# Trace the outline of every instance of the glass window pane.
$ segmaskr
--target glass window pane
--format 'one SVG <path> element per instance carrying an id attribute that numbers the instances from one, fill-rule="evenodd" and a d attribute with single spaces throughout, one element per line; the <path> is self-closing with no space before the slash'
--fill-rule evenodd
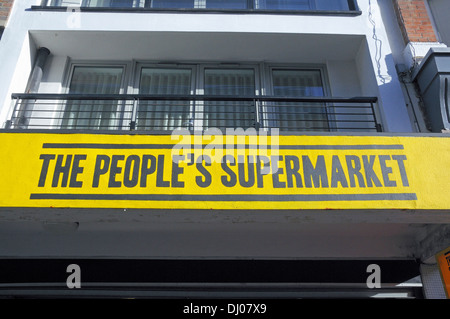
<path id="1" fill-rule="evenodd" d="M 323 96 L 324 94 L 322 84 L 320 70 L 273 70 L 272 74 L 274 95 L 279 96 L 297 97 L 314 96 Z"/>
<path id="2" fill-rule="evenodd" d="M 86 0 L 84 4 L 84 6 L 91 7 L 102 7 L 106 8 L 110 7 L 123 8 L 129 8 L 133 7 L 133 0 Z"/>
<path id="3" fill-rule="evenodd" d="M 178 128 L 188 128 L 190 116 L 190 102 L 185 100 L 175 101 L 164 101 L 158 100 L 152 101 L 140 100 L 137 118 L 137 128 L 147 130 L 172 130 Z M 142 68 L 140 77 L 139 92 L 141 94 L 162 95 L 166 96 L 171 95 L 189 95 L 191 92 L 191 81 L 192 73 L 191 69 L 148 68 Z"/>
<path id="4" fill-rule="evenodd" d="M 281 130 L 290 131 L 313 131 L 315 130 L 324 131 L 328 130 L 328 124 L 325 104 L 314 102 L 285 102 L 281 101 L 266 109 L 264 119 L 264 125 L 277 127 Z M 273 70 L 272 75 L 273 95 L 281 97 L 319 97 L 324 96 L 324 91 L 320 70 L 287 70 L 279 69 Z"/>
<path id="5" fill-rule="evenodd" d="M 152 8 L 194 8 L 194 5 L 195 1 L 193 0 L 152 0 L 150 6 Z"/>
<path id="6" fill-rule="evenodd" d="M 261 9 L 278 10 L 349 10 L 348 0 L 255 0 L 256 7 Z"/>
<path id="7" fill-rule="evenodd" d="M 177 69 L 155 68 L 143 68 L 141 71 L 140 86 L 139 86 L 141 94 L 181 94 L 186 95 L 190 94 L 191 88 L 191 69 Z"/>
<path id="8" fill-rule="evenodd" d="M 204 89 L 206 95 L 233 95 L 237 96 L 250 95 L 255 95 L 255 75 L 253 69 L 205 69 Z"/>
<path id="9" fill-rule="evenodd" d="M 247 0 L 206 0 L 206 8 L 223 9 L 247 9 Z"/>
<path id="10" fill-rule="evenodd" d="M 50 1 L 50 6 L 80 6 L 82 2 L 82 0 L 54 0 Z"/>
<path id="11" fill-rule="evenodd" d="M 349 9 L 348 0 L 316 0 L 316 9 L 319 10 L 329 10 L 344 11 L 348 11 Z"/>
<path id="12" fill-rule="evenodd" d="M 253 127 L 255 122 L 255 107 L 253 102 L 239 101 L 208 101 L 204 103 L 203 116 L 203 128 L 212 127 L 221 129 L 226 128 L 244 128 Z M 206 69 L 204 73 L 204 89 L 205 95 L 231 96 L 236 97 L 251 96 L 255 96 L 255 73 L 253 69 Z"/>
<path id="13" fill-rule="evenodd" d="M 120 117 L 118 113 L 118 102 L 109 100 L 103 100 L 98 99 L 94 100 L 68 100 L 64 111 L 62 123 L 62 128 L 79 129 L 117 129 Z M 86 67 L 78 66 L 74 68 L 69 88 L 69 93 L 76 94 L 119 94 L 121 88 L 123 72 L 123 68 L 119 67 Z"/>
<path id="14" fill-rule="evenodd" d="M 70 93 L 99 94 L 116 94 L 120 93 L 123 68 L 119 67 L 75 67 L 73 72 L 69 90 Z"/>
<path id="15" fill-rule="evenodd" d="M 311 0 L 262 0 L 258 1 L 258 9 L 277 10 L 308 10 L 312 9 L 311 4 Z"/>
<path id="16" fill-rule="evenodd" d="M 112 7 L 116 7 L 129 8 L 133 7 L 133 0 L 111 0 L 109 6 Z"/>

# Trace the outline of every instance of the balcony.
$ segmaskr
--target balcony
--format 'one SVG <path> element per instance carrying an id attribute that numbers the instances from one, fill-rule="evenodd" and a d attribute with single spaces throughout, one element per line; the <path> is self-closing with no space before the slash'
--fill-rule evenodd
<path id="1" fill-rule="evenodd" d="M 355 0 L 302 0 L 300 1 L 288 0 L 185 0 L 43 0 L 40 6 L 31 7 L 36 10 L 65 10 L 69 7 L 78 7 L 84 11 L 146 11 L 150 12 L 167 11 L 192 12 L 190 11 L 203 12 L 217 11 L 226 12 L 243 12 L 247 13 L 251 12 L 262 13 L 304 13 L 311 14 L 315 13 L 322 14 L 332 14 L 357 15 L 361 13 L 358 8 Z"/>
<path id="2" fill-rule="evenodd" d="M 228 96 L 185 95 L 105 94 L 13 94 L 14 107 L 11 117 L 5 127 L 9 129 L 57 129 L 100 130 L 131 130 L 152 132 L 179 129 L 194 131 L 203 131 L 213 128 L 219 129 L 236 128 L 264 130 L 277 129 L 281 132 L 378 132 L 382 130 L 374 108 L 378 98 L 373 97 L 349 98 L 323 97 L 302 97 L 248 96 L 244 97 Z"/>

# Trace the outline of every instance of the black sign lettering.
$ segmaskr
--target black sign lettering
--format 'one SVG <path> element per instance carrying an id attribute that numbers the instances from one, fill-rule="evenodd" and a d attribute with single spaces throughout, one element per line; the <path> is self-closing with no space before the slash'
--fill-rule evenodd
<path id="1" fill-rule="evenodd" d="M 211 159 L 207 156 L 203 155 L 205 156 L 200 156 L 197 160 L 196 167 L 198 171 L 203 175 L 201 176 L 196 176 L 195 181 L 196 179 L 196 184 L 200 187 L 204 188 L 210 186 L 212 182 L 212 178 L 211 173 L 203 166 L 203 162 L 205 166 L 211 166 Z"/>
<path id="2" fill-rule="evenodd" d="M 375 162 L 376 156 L 374 155 L 370 155 L 370 159 L 367 155 L 363 155 L 362 157 L 365 174 L 367 185 L 367 187 L 373 187 L 372 181 L 374 183 L 376 187 L 382 187 L 382 185 L 379 179 L 374 171 L 373 166 Z"/>
<path id="3" fill-rule="evenodd" d="M 126 158 L 124 173 L 123 182 L 123 186 L 130 188 L 135 187 L 138 183 L 139 179 L 140 161 L 140 157 L 136 155 L 131 155 Z"/>
<path id="4" fill-rule="evenodd" d="M 72 159 L 72 155 L 67 155 L 64 165 L 63 163 L 64 159 L 64 155 L 58 155 L 55 166 L 54 171 L 52 183 L 52 187 L 58 187 L 60 175 L 62 175 L 61 183 L 61 187 L 67 187 L 70 171 Z"/>
<path id="5" fill-rule="evenodd" d="M 283 174 L 284 170 L 283 169 L 279 167 L 278 163 L 279 161 L 283 161 L 283 157 L 281 156 L 271 156 L 272 166 L 272 175 L 273 187 L 276 188 L 284 188 L 286 187 L 286 183 L 279 180 L 279 176 Z"/>
<path id="6" fill-rule="evenodd" d="M 111 162 L 108 187 L 113 188 L 117 188 L 121 187 L 121 182 L 116 180 L 116 176 L 117 174 L 121 174 L 122 170 L 122 167 L 119 167 L 118 164 L 119 161 L 123 161 L 126 157 L 123 155 L 113 155 L 111 161 Z"/>
<path id="7" fill-rule="evenodd" d="M 147 185 L 147 180 L 148 176 L 156 172 L 156 163 L 157 161 L 155 156 L 151 155 L 143 155 L 142 159 L 141 174 L 140 183 L 140 187 L 146 187 Z"/>
<path id="8" fill-rule="evenodd" d="M 334 188 L 338 187 L 338 183 L 340 183 L 342 187 L 348 188 L 348 183 L 342 166 L 338 156 L 337 155 L 333 155 L 332 160 L 332 170 L 331 183 L 331 187 Z"/>
<path id="9" fill-rule="evenodd" d="M 350 187 L 356 187 L 355 176 L 357 177 L 359 185 L 359 187 L 364 188 L 366 187 L 365 182 L 363 176 L 360 171 L 361 171 L 361 163 L 359 157 L 354 155 L 347 155 L 346 158 L 345 156 L 347 165 L 350 184 Z"/>
<path id="10" fill-rule="evenodd" d="M 321 187 L 325 188 L 329 188 L 328 177 L 325 163 L 325 159 L 323 155 L 319 155 L 317 158 L 315 168 L 308 156 L 302 156 L 303 170 L 304 177 L 305 181 L 305 187 L 312 188 L 312 182 L 314 183 L 314 187 L 317 188 Z"/>
<path id="11" fill-rule="evenodd" d="M 80 165 L 80 161 L 85 160 L 86 160 L 87 156 L 88 155 L 82 155 L 78 154 L 74 156 L 73 164 L 70 176 L 70 180 L 69 187 L 74 188 L 81 188 L 83 183 L 82 182 L 77 180 L 78 175 L 83 173 L 84 169 L 85 168 L 78 166 Z"/>
<path id="12" fill-rule="evenodd" d="M 392 168 L 387 166 L 386 161 L 390 160 L 390 156 L 388 155 L 379 155 L 378 158 L 379 158 L 382 175 L 385 188 L 386 187 L 394 187 L 397 185 L 395 181 L 390 179 L 389 175 L 392 174 Z"/>
<path id="13" fill-rule="evenodd" d="M 247 160 L 245 162 L 244 157 L 245 156 L 240 155 L 239 157 L 238 155 L 238 166 L 239 180 L 239 184 L 243 187 L 250 188 L 248 187 L 253 187 L 255 183 L 255 168 L 253 158 L 252 156 L 247 156 Z"/>
<path id="14" fill-rule="evenodd" d="M 409 183 L 408 178 L 406 172 L 404 161 L 407 159 L 405 155 L 392 155 L 392 159 L 397 161 L 398 166 L 400 173 L 402 181 L 402 185 L 405 187 L 409 187 Z"/>
<path id="15" fill-rule="evenodd" d="M 299 160 L 297 156 L 285 156 L 285 157 L 286 179 L 288 188 L 292 188 L 294 184 L 293 180 L 295 176 L 296 183 L 296 187 L 298 188 L 303 187 L 302 179 L 300 173 L 299 174 L 300 165 Z"/>
<path id="16" fill-rule="evenodd" d="M 237 177 L 233 170 L 227 165 L 227 162 L 229 162 L 231 166 L 235 166 L 236 165 L 236 161 L 234 157 L 230 155 L 227 155 L 223 157 L 221 162 L 221 166 L 224 172 L 228 174 L 228 178 L 227 176 L 222 176 L 221 179 L 223 185 L 227 187 L 233 187 L 236 185 L 237 181 Z"/>
<path id="17" fill-rule="evenodd" d="M 164 178 L 164 155 L 158 155 L 157 166 L 157 173 L 156 186 L 159 187 L 170 187 L 170 181 L 165 181 Z"/>
<path id="18" fill-rule="evenodd" d="M 183 155 L 174 155 L 172 159 L 172 173 L 171 180 L 172 186 L 170 187 L 180 188 L 184 187 L 184 182 L 180 181 L 179 180 L 179 175 L 183 173 L 184 169 L 183 168 L 179 166 L 179 162 L 184 160 L 185 156 Z"/>
<path id="19" fill-rule="evenodd" d="M 230 188 L 294 188 L 353 188 L 410 186 L 406 168 L 408 158 L 404 155 L 357 155 L 353 154 L 343 155 L 317 155 L 313 157 L 293 154 L 268 156 L 256 155 L 223 156 L 220 163 L 216 163 L 210 156 L 201 155 L 194 158 L 194 154 L 168 156 L 163 154 L 124 155 L 119 153 L 111 155 L 100 154 L 95 157 L 95 163 L 87 162 L 87 154 L 41 154 L 39 158 L 42 162 L 38 183 L 38 187 L 46 187 L 47 179 L 51 178 L 51 188 L 82 188 L 86 177 L 81 176 L 86 172 L 92 172 L 92 187 L 97 188 L 101 186 L 115 189 L 123 187 L 130 188 L 162 187 L 167 188 L 183 188 L 192 183 L 198 187 L 203 188 L 220 186 Z M 193 181 L 186 180 L 185 174 L 193 177 Z M 93 166 L 92 170 L 86 167 L 89 163 Z"/>
<path id="20" fill-rule="evenodd" d="M 40 175 L 38 185 L 38 187 L 44 187 L 48 171 L 49 165 L 51 160 L 55 159 L 56 156 L 53 154 L 41 154 L 40 157 L 43 161 Z"/>
<path id="21" fill-rule="evenodd" d="M 263 188 L 264 186 L 263 180 L 263 176 L 268 175 L 270 172 L 270 159 L 266 156 L 257 156 L 256 171 L 257 187 L 259 188 Z"/>
<path id="22" fill-rule="evenodd" d="M 106 155 L 97 155 L 96 160 L 93 179 L 92 186 L 92 187 L 96 188 L 100 186 L 99 185 L 100 176 L 106 174 L 109 170 L 110 161 L 111 161 L 110 157 Z"/>

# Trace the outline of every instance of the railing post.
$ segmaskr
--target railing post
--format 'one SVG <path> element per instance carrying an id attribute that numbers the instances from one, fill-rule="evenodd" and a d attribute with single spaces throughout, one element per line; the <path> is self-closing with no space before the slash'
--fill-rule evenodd
<path id="1" fill-rule="evenodd" d="M 18 104 L 19 99 L 16 99 L 13 95 L 11 102 L 11 108 L 9 109 L 12 109 L 12 115 L 8 118 L 11 118 L 5 122 L 5 129 L 10 129 L 13 127 L 15 115 L 17 110 Z"/>
<path id="2" fill-rule="evenodd" d="M 132 131 L 136 129 L 136 125 L 137 111 L 139 100 L 138 98 L 134 98 L 133 101 L 133 105 L 131 118 L 130 123 L 130 131 Z"/>
<path id="3" fill-rule="evenodd" d="M 259 130 L 261 125 L 260 126 L 259 109 L 259 104 L 260 102 L 257 98 L 253 99 L 254 106 L 255 112 L 255 129 L 258 130 Z"/>
<path id="4" fill-rule="evenodd" d="M 377 132 L 382 132 L 383 130 L 382 131 L 382 126 L 378 121 L 375 110 L 374 105 L 374 103 L 372 102 L 370 102 L 371 109 L 375 124 L 375 128 Z"/>

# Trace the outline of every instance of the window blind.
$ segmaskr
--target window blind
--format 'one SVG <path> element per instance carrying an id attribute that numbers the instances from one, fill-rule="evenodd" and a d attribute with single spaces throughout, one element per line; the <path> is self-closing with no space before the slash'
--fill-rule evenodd
<path id="1" fill-rule="evenodd" d="M 62 121 L 62 128 L 75 129 L 110 129 L 117 128 L 119 124 L 118 107 L 118 103 L 114 101 L 98 100 L 83 100 L 73 101 L 69 100 L 66 105 Z M 69 89 L 69 94 L 119 94 L 121 87 L 123 69 L 119 67 L 115 68 L 103 67 L 75 67 L 73 73 Z"/>
<path id="2" fill-rule="evenodd" d="M 253 69 L 205 69 L 204 76 L 204 91 L 205 95 L 229 96 L 242 97 L 255 95 L 255 75 Z M 244 102 L 240 101 L 236 102 L 232 101 L 209 101 L 205 103 L 203 111 L 203 127 L 208 128 L 215 127 L 220 128 L 231 127 L 247 128 L 253 126 L 255 113 L 253 103 Z"/>
<path id="3" fill-rule="evenodd" d="M 136 128 L 148 130 L 172 130 L 178 128 L 188 128 L 190 119 L 191 105 L 190 101 L 148 101 L 140 100 L 137 116 Z M 191 91 L 191 75 L 192 71 L 188 69 L 142 68 L 139 89 L 140 94 L 163 95 L 189 95 Z"/>
<path id="4" fill-rule="evenodd" d="M 321 129 L 326 130 L 328 126 L 326 111 L 326 106 L 323 104 L 313 104 L 306 102 L 280 102 L 271 107 L 272 111 L 265 114 L 271 114 L 270 118 L 266 117 L 266 121 L 271 122 L 269 126 L 273 126 L 289 130 L 302 130 Z M 272 71 L 273 95 L 280 97 L 319 97 L 324 96 L 323 84 L 322 83 L 321 74 L 319 70 L 287 70 L 280 69 Z"/>

